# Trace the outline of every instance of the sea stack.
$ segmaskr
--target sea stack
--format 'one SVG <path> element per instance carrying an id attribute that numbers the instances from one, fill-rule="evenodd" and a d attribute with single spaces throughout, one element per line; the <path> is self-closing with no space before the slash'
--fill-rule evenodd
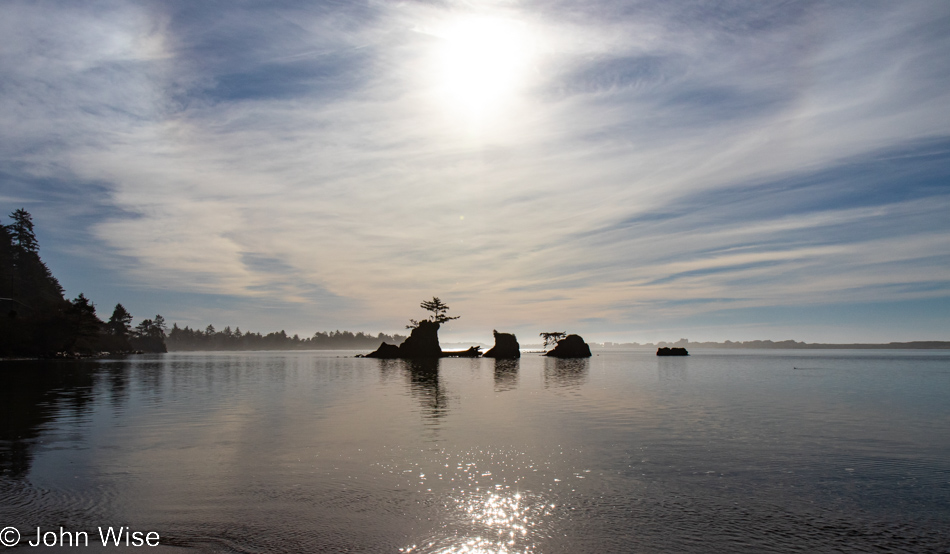
<path id="1" fill-rule="evenodd" d="M 689 356 L 688 352 L 685 348 L 679 347 L 662 347 L 657 350 L 656 356 Z"/>
<path id="2" fill-rule="evenodd" d="M 543 355 L 558 358 L 580 358 L 591 357 L 590 346 L 578 335 L 572 334 L 558 341 L 555 347 Z"/>
<path id="3" fill-rule="evenodd" d="M 440 358 L 442 353 L 438 338 L 439 323 L 427 320 L 422 320 L 412 330 L 410 336 L 398 347 L 384 343 L 375 351 L 365 356 L 370 358 L 397 359 Z"/>
<path id="4" fill-rule="evenodd" d="M 400 353 L 399 357 L 404 359 L 425 358 L 438 358 L 442 357 L 442 352 L 438 338 L 439 323 L 427 320 L 419 321 L 417 326 L 413 328 L 410 335 L 399 347 Z"/>
<path id="5" fill-rule="evenodd" d="M 514 334 L 508 333 L 500 333 L 493 329 L 493 334 L 495 343 L 493 347 L 483 355 L 484 357 L 500 359 L 509 359 L 520 358 L 521 354 L 520 350 L 520 346 Z"/>

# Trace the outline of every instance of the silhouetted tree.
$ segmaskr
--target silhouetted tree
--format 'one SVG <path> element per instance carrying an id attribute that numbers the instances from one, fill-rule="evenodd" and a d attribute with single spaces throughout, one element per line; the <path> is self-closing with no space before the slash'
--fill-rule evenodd
<path id="1" fill-rule="evenodd" d="M 165 342 L 166 337 L 164 319 L 161 315 L 156 315 L 154 319 L 144 319 L 135 329 L 131 342 L 133 347 L 139 350 L 150 352 L 166 352 L 167 348 Z"/>
<path id="2" fill-rule="evenodd" d="M 543 348 L 547 348 L 548 344 L 555 344 L 561 339 L 567 336 L 566 332 L 543 332 L 539 334 L 543 339 Z"/>
<path id="3" fill-rule="evenodd" d="M 146 337 L 151 335 L 154 322 L 150 319 L 144 319 L 136 326 L 135 331 L 135 335 L 138 337 Z"/>
<path id="4" fill-rule="evenodd" d="M 117 304 L 112 315 L 104 327 L 105 332 L 100 342 L 102 349 L 112 353 L 127 352 L 133 350 L 130 340 L 132 337 L 132 327 L 131 329 L 132 316 L 125 308 L 122 304 Z"/>
<path id="5" fill-rule="evenodd" d="M 39 246 L 34 233 L 31 214 L 21 208 L 10 215 L 14 222 L 9 225 L 0 225 L 0 305 L 4 306 L 0 314 L 0 355 L 46 355 L 72 347 L 77 337 L 78 320 L 72 312 L 72 305 L 64 297 L 62 287 L 39 257 Z"/>
<path id="6" fill-rule="evenodd" d="M 421 308 L 434 313 L 426 320 L 441 324 L 451 320 L 457 319 L 461 316 L 450 317 L 445 314 L 450 308 L 437 297 L 433 297 L 432 300 L 423 301 L 420 305 Z M 410 325 L 405 326 L 409 329 L 412 329 L 418 327 L 420 321 L 410 319 Z"/>
<path id="7" fill-rule="evenodd" d="M 153 324 L 155 336 L 161 337 L 163 340 L 166 336 L 167 327 L 166 325 L 165 320 L 162 316 L 157 314 L 153 320 Z"/>
<path id="8" fill-rule="evenodd" d="M 39 246 L 33 229 L 32 216 L 22 208 L 11 214 L 12 224 L 4 226 L 0 225 L 0 263 L 0 297 L 13 299 L 39 313 L 65 310 L 65 300 L 62 287 L 39 257 Z"/>
<path id="9" fill-rule="evenodd" d="M 433 297 L 432 301 L 424 301 L 419 305 L 424 309 L 433 312 L 434 315 L 429 319 L 440 324 L 449 320 L 457 319 L 461 316 L 450 317 L 446 316 L 446 312 L 450 309 L 448 305 L 444 304 L 438 297 Z"/>
<path id="10" fill-rule="evenodd" d="M 32 216 L 25 209 L 21 208 L 13 212 L 11 215 L 13 222 L 9 227 L 15 245 L 24 252 L 37 253 L 39 249 L 38 242 L 35 236 Z"/>
<path id="11" fill-rule="evenodd" d="M 96 314 L 94 304 L 81 293 L 71 302 L 67 312 L 67 318 L 74 334 L 74 339 L 68 350 L 83 353 L 94 353 L 100 351 L 101 347 L 100 338 L 105 326 Z"/>
<path id="12" fill-rule="evenodd" d="M 120 302 L 115 307 L 112 315 L 107 324 L 107 329 L 112 335 L 122 337 L 128 337 L 131 333 L 131 325 L 133 317 Z"/>

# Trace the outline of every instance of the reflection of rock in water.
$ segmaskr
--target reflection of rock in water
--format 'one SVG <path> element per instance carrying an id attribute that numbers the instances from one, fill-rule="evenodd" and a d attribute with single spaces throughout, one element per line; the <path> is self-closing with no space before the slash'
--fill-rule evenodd
<path id="1" fill-rule="evenodd" d="M 439 367 L 440 359 L 416 359 L 402 361 L 409 378 L 410 392 L 419 401 L 423 417 L 436 420 L 444 416 L 448 410 L 448 399 L 440 380 Z"/>
<path id="2" fill-rule="evenodd" d="M 518 386 L 518 375 L 520 364 L 519 359 L 494 359 L 494 375 L 495 391 L 498 392 L 512 390 Z"/>
<path id="3" fill-rule="evenodd" d="M 658 379 L 661 381 L 683 381 L 687 380 L 687 359 L 680 357 L 657 357 L 658 365 L 657 364 Z"/>
<path id="4" fill-rule="evenodd" d="M 381 379 L 385 382 L 393 378 L 400 376 L 405 368 L 403 363 L 396 359 L 379 359 L 378 363 Z"/>
<path id="5" fill-rule="evenodd" d="M 588 358 L 575 358 L 557 359 L 545 358 L 544 375 L 545 386 L 568 387 L 575 386 L 579 386 L 585 383 L 588 377 L 590 361 Z"/>

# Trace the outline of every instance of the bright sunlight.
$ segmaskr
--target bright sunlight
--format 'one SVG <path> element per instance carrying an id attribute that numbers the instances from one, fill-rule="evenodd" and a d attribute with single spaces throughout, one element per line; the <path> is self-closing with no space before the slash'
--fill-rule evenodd
<path id="1" fill-rule="evenodd" d="M 531 46 L 527 32 L 522 25 L 510 20 L 484 17 L 470 17 L 454 22 L 437 35 L 443 40 L 438 57 L 437 75 L 442 94 L 447 102 L 473 116 L 478 116 L 510 99 L 524 82 L 531 51 Z"/>

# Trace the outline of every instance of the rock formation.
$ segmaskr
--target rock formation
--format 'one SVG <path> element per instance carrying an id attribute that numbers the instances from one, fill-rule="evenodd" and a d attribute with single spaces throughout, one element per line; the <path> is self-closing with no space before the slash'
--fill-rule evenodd
<path id="1" fill-rule="evenodd" d="M 373 352 L 361 357 L 385 359 L 395 359 L 399 358 L 399 346 L 390 344 L 383 342 L 378 349 Z"/>
<path id="2" fill-rule="evenodd" d="M 657 350 L 656 356 L 689 356 L 688 352 L 685 348 L 679 347 L 662 347 Z"/>
<path id="3" fill-rule="evenodd" d="M 578 335 L 572 334 L 558 341 L 555 348 L 543 355 L 558 358 L 582 358 L 591 357 L 590 346 Z"/>
<path id="4" fill-rule="evenodd" d="M 437 358 L 441 357 L 442 353 L 438 338 L 439 323 L 427 320 L 419 321 L 417 326 L 413 328 L 410 335 L 399 347 L 400 353 L 400 358 L 408 359 L 421 358 Z"/>
<path id="5" fill-rule="evenodd" d="M 375 351 L 365 356 L 371 358 L 398 359 L 442 358 L 442 351 L 438 339 L 439 323 L 427 320 L 422 320 L 412 330 L 410 336 L 398 347 L 384 343 Z"/>
<path id="6" fill-rule="evenodd" d="M 500 359 L 509 359 L 520 358 L 521 354 L 520 350 L 520 346 L 514 334 L 508 333 L 500 333 L 493 329 L 495 344 L 491 349 L 484 354 L 484 357 Z"/>

